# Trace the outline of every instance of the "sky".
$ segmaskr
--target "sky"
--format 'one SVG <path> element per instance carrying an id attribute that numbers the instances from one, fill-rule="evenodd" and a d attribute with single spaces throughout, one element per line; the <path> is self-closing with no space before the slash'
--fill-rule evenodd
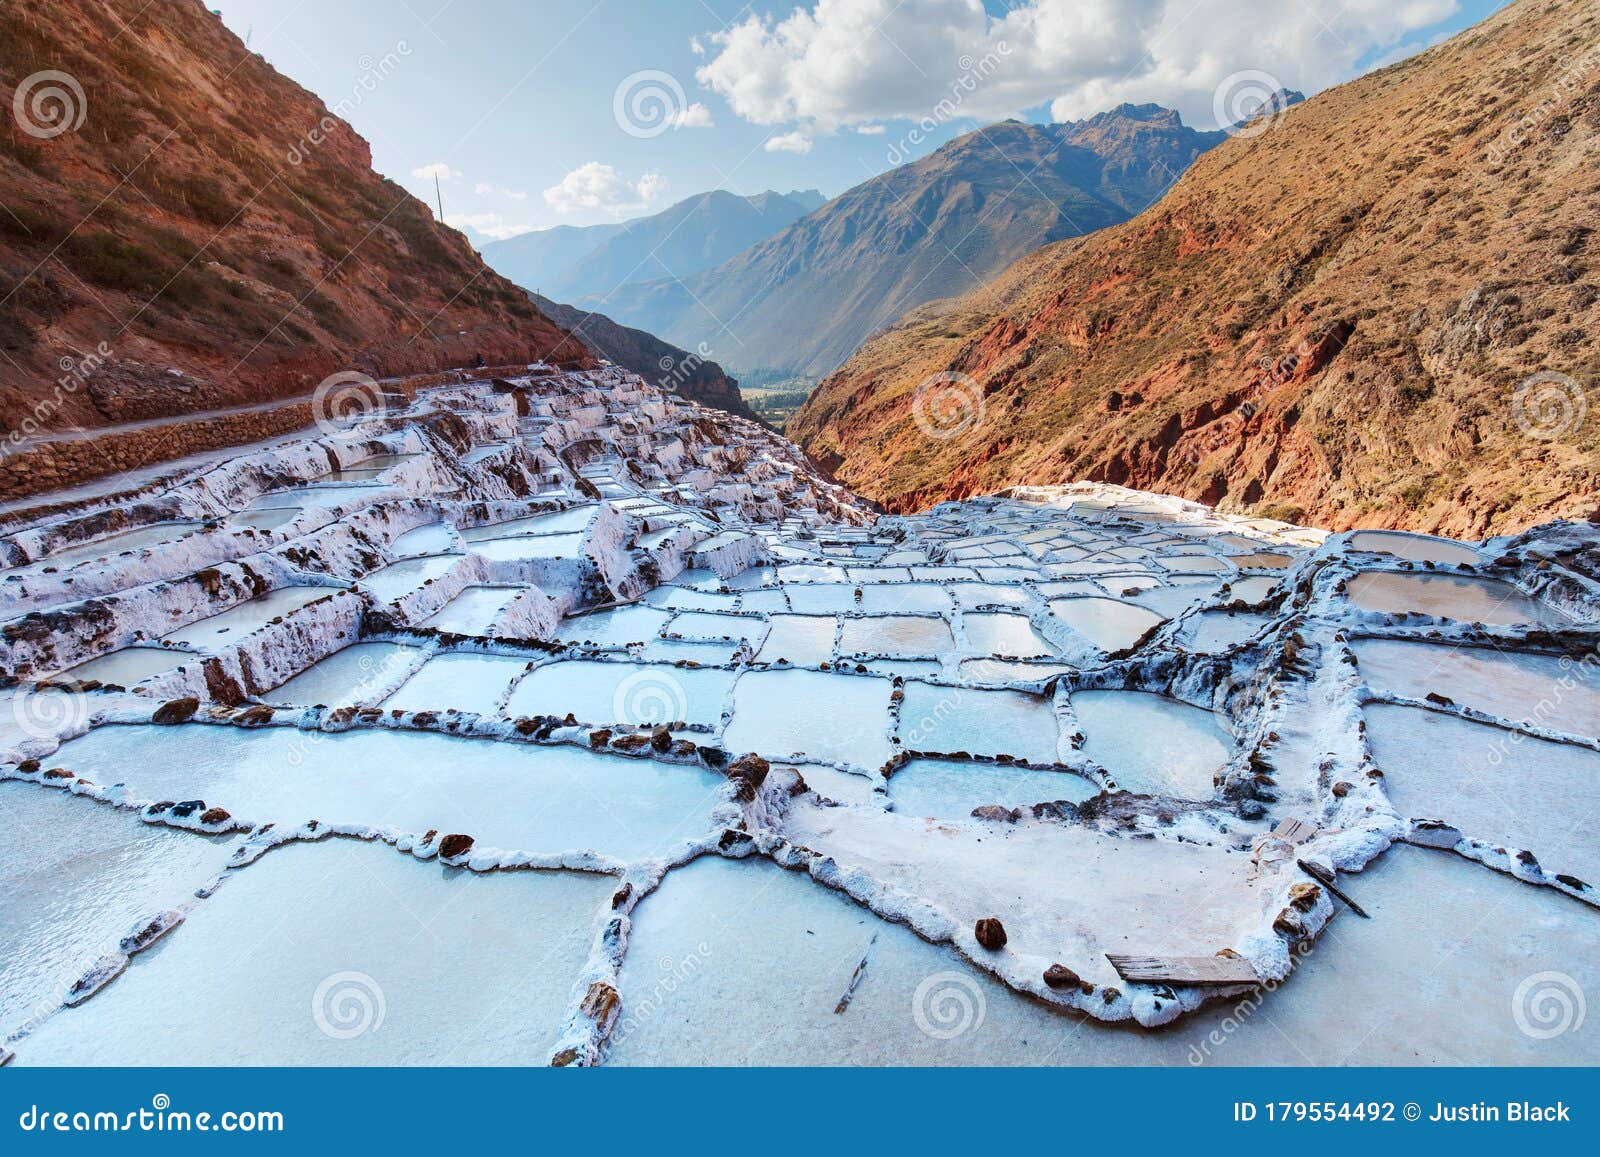
<path id="1" fill-rule="evenodd" d="M 984 124 L 1014 116 L 1038 122 L 1077 119 L 1131 100 L 1172 106 L 1195 128 L 1212 128 L 1277 85 L 1311 94 L 1426 47 L 1492 13 L 1502 0 L 801 0 L 213 0 L 228 26 L 280 71 L 315 92 L 372 143 L 375 167 L 433 204 L 436 176 L 447 222 L 481 244 L 534 229 L 617 221 L 661 210 L 676 201 L 716 187 L 743 194 L 815 188 L 831 196 Z"/>

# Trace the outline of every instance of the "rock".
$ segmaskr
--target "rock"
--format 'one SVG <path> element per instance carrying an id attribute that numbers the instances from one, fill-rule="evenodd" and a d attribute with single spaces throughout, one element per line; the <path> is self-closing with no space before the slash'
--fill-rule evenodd
<path id="1" fill-rule="evenodd" d="M 603 1024 L 615 1014 L 619 1004 L 619 996 L 616 989 L 609 983 L 602 981 L 591 982 L 580 1007 L 581 1012 L 592 1019 Z"/>
<path id="2" fill-rule="evenodd" d="M 152 722 L 156 724 L 171 725 L 184 723 L 193 718 L 199 707 L 199 699 L 192 697 L 186 697 L 168 701 L 160 706 L 152 715 Z"/>
<path id="3" fill-rule="evenodd" d="M 451 860 L 460 858 L 470 853 L 474 845 L 474 838 L 468 835 L 460 834 L 447 834 L 439 842 L 439 854 L 442 859 Z"/>
<path id="4" fill-rule="evenodd" d="M 1057 963 L 1051 965 L 1042 976 L 1047 986 L 1053 989 L 1062 989 L 1076 987 L 1081 984 L 1081 977 L 1073 970 L 1062 964 Z"/>
<path id="5" fill-rule="evenodd" d="M 223 808 L 217 807 L 210 807 L 199 816 L 200 824 L 207 826 L 215 826 L 225 823 L 231 819 L 231 814 Z"/>
<path id="6" fill-rule="evenodd" d="M 736 799 L 746 803 L 753 802 L 760 787 L 764 782 L 770 770 L 770 763 L 765 759 L 752 753 L 740 757 L 727 767 L 726 775 L 736 784 Z"/>
<path id="7" fill-rule="evenodd" d="M 1247 799 L 1240 802 L 1238 806 L 1238 813 L 1243 820 L 1258 820 L 1264 818 L 1267 813 L 1266 807 L 1260 800 Z"/>
<path id="8" fill-rule="evenodd" d="M 1463 838 L 1462 833 L 1456 828 L 1441 821 L 1433 820 L 1420 820 L 1415 822 L 1405 841 L 1417 846 L 1451 850 Z"/>
<path id="9" fill-rule="evenodd" d="M 571 1048 L 567 1048 L 555 1053 L 550 1062 L 550 1067 L 568 1067 L 575 1064 L 579 1058 L 578 1050 Z"/>
<path id="10" fill-rule="evenodd" d="M 982 947 L 990 951 L 998 951 L 1004 948 L 1007 942 L 1007 934 L 999 918 L 989 917 L 978 920 L 975 927 L 975 937 Z"/>
<path id="11" fill-rule="evenodd" d="M 1273 930 L 1290 939 L 1298 941 L 1306 936 L 1306 927 L 1298 914 L 1290 908 L 1285 908 L 1278 915 L 1273 924 Z"/>
<path id="12" fill-rule="evenodd" d="M 1303 913 L 1308 913 L 1315 908 L 1321 897 L 1322 893 L 1320 887 L 1315 884 L 1301 882 L 1292 885 L 1289 893 L 1291 906 Z"/>
<path id="13" fill-rule="evenodd" d="M 631 733 L 614 738 L 611 743 L 611 749 L 628 753 L 638 753 L 650 745 L 650 736 L 643 733 Z"/>
<path id="14" fill-rule="evenodd" d="M 602 728 L 591 732 L 588 738 L 589 746 L 594 749 L 602 749 L 608 745 L 613 735 L 611 730 Z"/>
<path id="15" fill-rule="evenodd" d="M 254 705 L 239 712 L 234 718 L 235 723 L 247 726 L 258 726 L 271 722 L 275 713 L 272 707 L 265 705 Z"/>
<path id="16" fill-rule="evenodd" d="M 655 752 L 664 754 L 670 751 L 673 743 L 673 739 L 667 727 L 659 725 L 650 732 L 650 746 Z"/>
<path id="17" fill-rule="evenodd" d="M 1019 812 L 997 805 L 985 805 L 972 809 L 971 817 L 994 822 L 1014 823 L 1019 817 Z"/>
<path id="18" fill-rule="evenodd" d="M 1345 798 L 1353 788 L 1353 784 L 1347 781 L 1339 781 L 1332 785 L 1332 794 L 1337 798 Z"/>

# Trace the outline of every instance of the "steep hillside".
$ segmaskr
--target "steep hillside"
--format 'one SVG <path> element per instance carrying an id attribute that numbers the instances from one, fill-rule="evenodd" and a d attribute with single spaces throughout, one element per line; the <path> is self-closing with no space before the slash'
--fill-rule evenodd
<path id="1" fill-rule="evenodd" d="M 924 308 L 864 346 L 791 423 L 790 433 L 860 492 L 903 510 L 1018 483 L 1102 480 L 1184 495 L 1233 509 L 1289 513 L 1322 526 L 1393 525 L 1474 535 L 1517 528 L 1560 514 L 1589 515 L 1600 502 L 1600 405 L 1589 405 L 1600 368 L 1600 6 L 1524 0 L 1427 53 L 1322 94 L 1208 153 L 1157 206 L 1122 226 L 1033 254 L 977 293 Z"/>
<path id="2" fill-rule="evenodd" d="M 518 288 L 487 269 L 460 234 L 438 226 L 425 206 L 371 170 L 369 146 L 314 96 L 270 69 L 196 0 L 12 0 L 0 14 L 0 355 L 0 430 L 20 434 L 164 416 L 308 393 L 328 374 L 351 369 L 381 375 L 465 364 L 480 354 L 492 364 L 587 359 L 585 349 L 542 317 Z"/>
<path id="3" fill-rule="evenodd" d="M 704 340 L 730 365 L 817 377 L 836 368 L 868 335 L 923 302 L 970 290 L 1039 246 L 1125 220 L 1151 202 L 1201 153 L 1223 137 L 1188 130 L 1169 109 L 1126 105 L 1087 121 L 1044 126 L 1008 121 L 963 136 L 918 161 L 893 169 L 850 190 L 765 242 L 696 277 L 628 286 L 607 298 L 612 316 L 691 347 Z"/>
<path id="4" fill-rule="evenodd" d="M 740 394 L 738 382 L 727 376 L 720 365 L 662 341 L 647 332 L 619 325 L 602 314 L 559 303 L 535 294 L 532 299 L 540 311 L 603 357 L 636 374 L 657 387 L 705 405 L 712 406 L 747 419 L 759 420 Z"/>
<path id="5" fill-rule="evenodd" d="M 819 206 L 824 198 L 814 190 L 784 194 L 768 191 L 749 198 L 718 190 L 690 197 L 657 214 L 617 224 L 534 232 L 485 246 L 484 257 L 498 271 L 531 291 L 602 306 L 614 289 L 629 282 L 689 276 L 716 265 L 777 232 Z"/>

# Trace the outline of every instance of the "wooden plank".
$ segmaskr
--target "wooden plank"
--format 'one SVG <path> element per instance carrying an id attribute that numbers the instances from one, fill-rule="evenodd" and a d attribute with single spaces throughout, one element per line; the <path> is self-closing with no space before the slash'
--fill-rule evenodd
<path id="1" fill-rule="evenodd" d="M 1238 958 L 1219 956 L 1185 957 L 1161 957 L 1126 955 L 1106 953 L 1107 958 L 1125 981 L 1140 983 L 1162 983 L 1193 986 L 1209 986 L 1255 984 L 1260 980 L 1247 960 Z"/>
<path id="2" fill-rule="evenodd" d="M 1292 817 L 1285 817 L 1273 828 L 1273 834 L 1293 844 L 1303 843 L 1311 839 L 1318 830 L 1317 826 Z"/>

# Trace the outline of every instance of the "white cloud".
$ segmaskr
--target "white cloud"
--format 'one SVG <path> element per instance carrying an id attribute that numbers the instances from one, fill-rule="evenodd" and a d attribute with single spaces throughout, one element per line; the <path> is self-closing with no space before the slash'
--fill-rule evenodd
<path id="1" fill-rule="evenodd" d="M 481 196 L 496 196 L 515 201 L 527 200 L 528 192 L 520 191 L 486 182 L 477 182 L 474 187 L 474 192 Z"/>
<path id="2" fill-rule="evenodd" d="M 882 135 L 886 132 L 886 126 L 882 124 L 872 123 L 865 123 L 857 126 L 856 130 L 858 134 L 871 136 Z"/>
<path id="3" fill-rule="evenodd" d="M 560 213 L 598 210 L 613 213 L 629 212 L 647 208 L 665 192 L 666 180 L 657 173 L 646 173 L 636 181 L 630 181 L 610 165 L 599 162 L 590 162 L 567 174 L 563 181 L 543 192 L 544 200 Z"/>
<path id="4" fill-rule="evenodd" d="M 805 133 L 797 131 L 790 133 L 774 136 L 765 141 L 764 148 L 767 152 L 786 152 L 804 155 L 811 152 L 813 145 L 812 141 Z"/>
<path id="5" fill-rule="evenodd" d="M 471 230 L 493 240 L 502 240 L 533 231 L 537 227 L 533 224 L 508 221 L 498 213 L 488 212 L 486 213 L 452 213 L 447 215 L 447 223 L 454 228 Z"/>
<path id="6" fill-rule="evenodd" d="M 695 76 L 745 120 L 762 125 L 802 125 L 820 131 L 886 120 L 996 119 L 1048 103 L 1059 120 L 1089 115 L 1122 101 L 1158 101 L 1180 110 L 1190 124 L 1211 127 L 1214 91 L 1226 77 L 1243 69 L 1262 69 L 1287 87 L 1313 92 L 1348 78 L 1373 51 L 1391 48 L 1456 12 L 1457 0 L 1349 0 L 1335 13 L 1328 6 L 1267 0 L 1154 0 L 1022 0 L 1000 18 L 989 17 L 981 0 L 809 0 L 782 19 L 750 17 L 701 39 L 708 57 Z"/>
<path id="7" fill-rule="evenodd" d="M 412 170 L 412 177 L 422 180 L 432 180 L 436 178 L 441 182 L 449 182 L 460 178 L 463 174 L 452 169 L 445 162 L 435 162 Z"/>
<path id="8" fill-rule="evenodd" d="M 711 128 L 714 124 L 711 112 L 705 104 L 698 102 L 694 102 L 671 116 L 670 121 L 672 127 L 680 129 L 689 128 Z"/>

